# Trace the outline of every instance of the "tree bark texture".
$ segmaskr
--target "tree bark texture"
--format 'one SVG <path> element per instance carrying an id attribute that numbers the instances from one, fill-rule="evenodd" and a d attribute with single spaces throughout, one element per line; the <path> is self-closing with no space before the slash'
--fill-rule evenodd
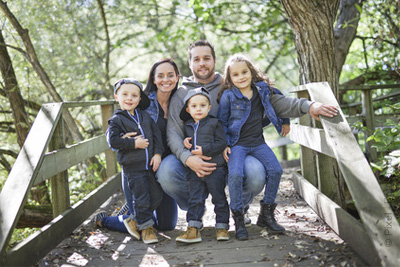
<path id="1" fill-rule="evenodd" d="M 283 6 L 285 10 L 295 36 L 295 45 L 298 56 L 300 68 L 300 84 L 328 81 L 337 99 L 338 97 L 338 74 L 336 65 L 335 54 L 334 23 L 338 9 L 340 0 L 281 0 Z M 304 166 L 304 168 L 316 168 L 318 177 L 318 188 L 341 207 L 346 208 L 345 191 L 346 190 L 343 177 L 339 170 L 336 160 L 319 153 L 313 166 Z M 322 126 L 317 122 L 317 128 Z M 306 155 L 306 157 L 311 157 L 311 155 Z"/>
<path id="2" fill-rule="evenodd" d="M 286 12 L 293 31 L 295 36 L 295 46 L 297 51 L 300 68 L 300 84 L 315 82 L 328 81 L 336 97 L 338 90 L 338 73 L 336 67 L 335 55 L 334 26 L 333 27 L 339 5 L 340 0 L 281 0 L 283 6 Z"/>
<path id="3" fill-rule="evenodd" d="M 337 72 L 339 78 L 340 74 L 350 47 L 356 35 L 357 31 L 358 24 L 360 19 L 360 14 L 356 6 L 357 3 L 361 7 L 364 1 L 365 0 L 341 0 L 339 8 L 340 11 L 338 16 L 336 25 L 334 31 L 335 45 L 336 49 L 335 53 Z"/>
<path id="4" fill-rule="evenodd" d="M 29 118 L 24 106 L 24 100 L 20 92 L 17 80 L 9 53 L 8 53 L 4 38 L 2 34 L 2 30 L 0 30 L 0 69 L 4 81 L 6 97 L 8 98 L 14 121 L 18 144 L 22 148 L 30 128 Z"/>

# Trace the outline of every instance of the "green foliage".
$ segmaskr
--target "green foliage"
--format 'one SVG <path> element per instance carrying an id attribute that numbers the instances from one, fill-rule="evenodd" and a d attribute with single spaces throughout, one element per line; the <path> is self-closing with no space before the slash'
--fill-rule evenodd
<path id="1" fill-rule="evenodd" d="M 400 217 L 400 125 L 393 121 L 388 119 L 385 124 L 385 127 L 377 129 L 366 141 L 373 141 L 372 147 L 377 149 L 380 155 L 377 162 L 371 162 L 371 167 L 377 175 L 380 183 L 381 184 L 388 201 L 398 218 Z M 400 111 L 400 103 L 389 106 L 395 111 Z"/>
<path id="2" fill-rule="evenodd" d="M 20 242 L 25 239 L 32 234 L 37 231 L 41 229 L 37 228 L 22 228 L 20 229 L 14 229 L 14 231 L 11 237 L 11 239 L 7 248 L 8 249 L 9 249 L 13 247 Z"/>

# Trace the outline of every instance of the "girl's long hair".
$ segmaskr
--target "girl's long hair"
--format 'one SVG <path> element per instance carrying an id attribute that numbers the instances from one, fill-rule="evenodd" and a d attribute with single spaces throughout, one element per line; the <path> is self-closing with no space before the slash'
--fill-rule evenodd
<path id="1" fill-rule="evenodd" d="M 158 66 L 164 63 L 168 63 L 172 65 L 175 71 L 176 76 L 179 76 L 179 70 L 176 63 L 171 59 L 169 58 L 166 58 L 159 60 L 153 64 L 150 70 L 150 71 L 147 84 L 145 89 L 144 91 L 148 96 L 151 92 L 156 91 L 157 91 L 157 86 L 154 84 L 155 72 Z M 176 85 L 171 94 L 171 96 L 174 94 L 178 87 L 178 83 L 180 82 L 177 82 Z"/>
<path id="2" fill-rule="evenodd" d="M 272 86 L 273 84 L 271 80 L 267 75 L 263 74 L 261 70 L 255 66 L 254 65 L 245 55 L 237 53 L 229 57 L 225 64 L 224 71 L 224 73 L 222 81 L 222 88 L 218 95 L 218 103 L 224 91 L 232 88 L 235 86 L 232 81 L 230 76 L 230 68 L 233 63 L 241 62 L 245 62 L 249 69 L 251 73 L 252 81 L 252 85 L 258 82 L 263 81 L 267 83 L 268 85 Z"/>

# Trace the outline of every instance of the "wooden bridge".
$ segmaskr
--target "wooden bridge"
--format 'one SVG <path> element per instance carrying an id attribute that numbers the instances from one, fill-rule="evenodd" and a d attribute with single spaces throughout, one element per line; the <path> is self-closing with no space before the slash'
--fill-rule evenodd
<path id="1" fill-rule="evenodd" d="M 33 265 L 66 238 L 121 187 L 120 174 L 117 169 L 115 153 L 110 150 L 106 142 L 104 134 L 66 147 L 64 143 L 63 115 L 71 108 L 86 106 L 100 106 L 104 130 L 107 126 L 107 121 L 114 109 L 115 101 L 95 101 L 82 103 L 75 102 L 53 103 L 43 105 L 33 125 L 24 145 L 0 194 L 0 265 Z M 300 124 L 292 126 L 290 138 L 301 145 L 301 174 L 293 173 L 295 188 L 313 210 L 362 258 L 371 265 L 390 266 L 400 266 L 400 229 L 396 219 L 370 167 L 354 136 L 340 107 L 327 83 L 312 83 L 294 88 L 299 96 L 336 106 L 340 112 L 335 118 L 321 118 L 321 126 L 307 116 L 300 119 Z M 52 190 L 52 203 L 54 219 L 45 226 L 12 249 L 6 250 L 32 186 L 49 179 Z M 71 207 L 69 199 L 69 190 L 67 170 L 75 165 L 101 153 L 105 153 L 108 179 L 83 199 Z M 332 200 L 343 192 L 335 192 L 334 186 L 338 181 L 325 164 L 327 156 L 337 165 L 350 192 L 359 216 L 360 220 L 353 217 Z"/>

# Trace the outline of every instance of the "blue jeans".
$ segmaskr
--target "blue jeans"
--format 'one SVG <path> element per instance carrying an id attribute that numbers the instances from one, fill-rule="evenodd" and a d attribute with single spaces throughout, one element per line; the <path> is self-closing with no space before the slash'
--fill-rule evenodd
<path id="1" fill-rule="evenodd" d="M 161 203 L 158 207 L 153 213 L 153 219 L 155 223 L 154 226 L 158 231 L 170 231 L 175 229 L 177 221 L 178 215 L 177 205 L 174 199 L 169 196 L 163 191 L 163 195 Z M 105 228 L 111 230 L 128 233 L 128 232 L 123 222 L 123 220 L 127 219 L 130 215 L 121 215 L 119 216 L 114 216 L 106 217 L 101 220 L 101 225 Z"/>
<path id="2" fill-rule="evenodd" d="M 156 174 L 156 177 L 162 188 L 167 194 L 174 198 L 182 210 L 187 210 L 189 201 L 189 187 L 187 178 L 190 168 L 184 166 L 184 165 L 181 161 L 177 159 L 175 155 L 171 154 L 162 160 L 161 164 Z M 246 156 L 244 163 L 244 169 L 245 175 L 243 181 L 243 198 L 246 208 L 263 189 L 265 184 L 266 171 L 260 161 L 251 156 Z"/>
<path id="3" fill-rule="evenodd" d="M 127 198 L 128 205 L 133 218 L 137 221 L 138 225 L 138 230 L 146 229 L 146 228 L 155 224 L 152 217 L 153 210 L 158 206 L 161 201 L 162 194 L 161 188 L 158 189 L 159 193 L 157 198 L 159 198 L 158 205 L 154 207 L 151 207 L 151 203 L 155 203 L 154 199 L 151 199 L 150 191 L 150 187 L 149 185 L 152 180 L 155 185 L 154 174 L 150 171 L 145 170 L 143 171 L 126 172 L 124 169 L 123 174 L 123 179 L 126 184 L 126 180 L 132 197 Z M 125 194 L 127 195 L 126 185 L 125 188 Z M 132 203 L 136 203 L 133 205 Z"/>
<path id="4" fill-rule="evenodd" d="M 230 198 L 230 207 L 233 212 L 237 211 L 242 212 L 245 208 L 246 203 L 244 201 L 244 174 L 245 176 L 243 160 L 248 155 L 252 155 L 262 163 L 267 174 L 266 185 L 263 201 L 266 204 L 274 204 L 279 186 L 281 176 L 283 172 L 282 167 L 271 149 L 266 143 L 255 147 L 235 146 L 231 148 L 231 153 L 229 157 L 228 166 L 229 173 L 228 178 L 228 182 Z"/>
<path id="5" fill-rule="evenodd" d="M 225 191 L 226 182 L 225 181 L 227 170 L 225 166 L 223 166 L 218 168 L 206 177 L 200 178 L 194 172 L 190 170 L 188 177 L 189 185 L 189 206 L 186 218 L 190 227 L 202 228 L 202 220 L 205 210 L 205 201 L 210 193 L 212 197 L 212 202 L 214 205 L 214 210 L 216 217 L 216 229 L 229 229 L 229 221 L 230 213 Z"/>

